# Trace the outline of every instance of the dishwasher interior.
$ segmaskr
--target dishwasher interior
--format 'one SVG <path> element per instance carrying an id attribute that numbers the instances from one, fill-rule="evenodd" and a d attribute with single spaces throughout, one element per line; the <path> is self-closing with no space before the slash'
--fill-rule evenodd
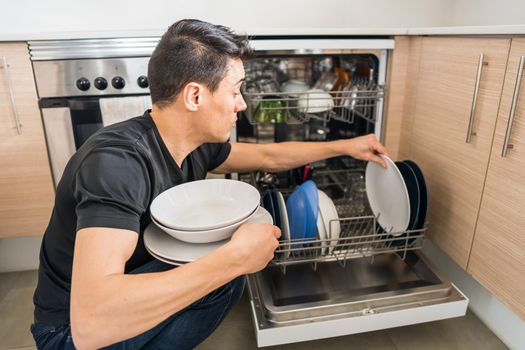
<path id="1" fill-rule="evenodd" d="M 339 218 L 331 221 L 327 228 L 327 238 L 292 240 L 281 239 L 273 261 L 262 271 L 248 276 L 248 285 L 258 345 L 266 346 L 349 334 L 464 315 L 469 301 L 446 277 L 439 275 L 420 252 L 424 239 L 427 222 L 422 229 L 399 232 L 385 232 L 379 225 L 368 203 L 365 184 L 365 162 L 344 156 L 332 158 L 280 173 L 255 172 L 239 175 L 239 179 L 251 183 L 259 189 L 262 195 L 269 190 L 278 190 L 286 199 L 298 184 L 310 179 L 333 200 Z M 238 116 L 237 139 L 241 142 L 267 143 L 289 141 L 327 141 L 350 138 L 371 133 L 380 134 L 385 90 L 384 83 L 386 66 L 376 54 L 331 54 L 324 55 L 277 55 L 256 57 L 245 64 L 246 80 L 241 91 L 247 103 L 247 110 Z M 340 228 L 338 236 L 333 235 L 334 226 Z"/>

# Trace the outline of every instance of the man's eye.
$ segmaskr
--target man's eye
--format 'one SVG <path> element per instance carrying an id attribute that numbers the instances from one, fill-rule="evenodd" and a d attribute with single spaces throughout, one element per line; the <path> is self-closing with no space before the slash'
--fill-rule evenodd
<path id="1" fill-rule="evenodd" d="M 234 96 L 237 96 L 241 94 L 240 92 L 234 92 Z"/>

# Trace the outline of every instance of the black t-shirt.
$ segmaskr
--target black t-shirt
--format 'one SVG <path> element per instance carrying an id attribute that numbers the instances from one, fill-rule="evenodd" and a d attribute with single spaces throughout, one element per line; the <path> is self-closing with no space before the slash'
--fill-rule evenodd
<path id="1" fill-rule="evenodd" d="M 180 168 L 175 162 L 164 143 L 148 111 L 144 115 L 101 129 L 86 141 L 72 157 L 65 168 L 63 175 L 57 187 L 54 207 L 49 224 L 44 235 L 40 253 L 40 264 L 37 287 L 34 295 L 35 319 L 39 322 L 51 325 L 60 325 L 69 322 L 69 308 L 73 253 L 76 233 L 80 229 L 90 227 L 104 227 L 133 230 L 139 234 L 138 244 L 132 256 L 126 263 L 127 272 L 153 259 L 144 247 L 143 238 L 144 229 L 151 222 L 149 208 L 152 201 L 158 194 L 176 185 L 186 182 L 204 179 L 208 171 L 218 167 L 228 157 L 231 147 L 229 143 L 203 144 L 187 156 Z"/>

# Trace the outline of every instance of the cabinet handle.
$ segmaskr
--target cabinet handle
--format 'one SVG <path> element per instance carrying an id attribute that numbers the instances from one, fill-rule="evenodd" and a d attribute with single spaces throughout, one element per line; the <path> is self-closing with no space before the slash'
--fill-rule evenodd
<path id="1" fill-rule="evenodd" d="M 476 79 L 474 92 L 472 102 L 470 116 L 469 118 L 468 131 L 466 139 L 466 143 L 468 144 L 472 141 L 471 140 L 473 125 L 474 118 L 477 102 L 481 77 L 481 74 L 483 65 L 487 65 L 489 63 L 485 63 L 483 62 L 484 56 L 483 52 L 482 54 L 481 52 L 479 59 Z"/>
<path id="2" fill-rule="evenodd" d="M 501 157 L 506 157 L 507 151 L 510 147 L 509 143 L 513 122 L 515 116 L 516 106 L 519 99 L 520 88 L 521 84 L 525 60 L 525 56 L 520 56 L 520 59 L 518 67 L 518 71 L 515 84 L 508 121 L 502 150 Z"/>
<path id="3" fill-rule="evenodd" d="M 10 97 L 11 105 L 16 125 L 18 135 L 21 135 L 21 125 L 19 119 L 17 110 L 16 105 L 13 88 L 12 87 L 12 83 L 10 77 L 8 65 L 7 60 L 5 56 L 2 56 L 3 65 L 5 77 L 7 82 L 10 95 Z"/>

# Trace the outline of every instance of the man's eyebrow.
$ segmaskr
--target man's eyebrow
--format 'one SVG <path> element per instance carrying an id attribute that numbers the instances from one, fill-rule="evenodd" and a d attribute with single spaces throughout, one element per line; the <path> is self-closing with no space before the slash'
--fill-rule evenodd
<path id="1" fill-rule="evenodd" d="M 245 81 L 246 79 L 246 77 L 244 77 L 240 79 L 236 84 L 236 85 L 240 83 Z"/>

